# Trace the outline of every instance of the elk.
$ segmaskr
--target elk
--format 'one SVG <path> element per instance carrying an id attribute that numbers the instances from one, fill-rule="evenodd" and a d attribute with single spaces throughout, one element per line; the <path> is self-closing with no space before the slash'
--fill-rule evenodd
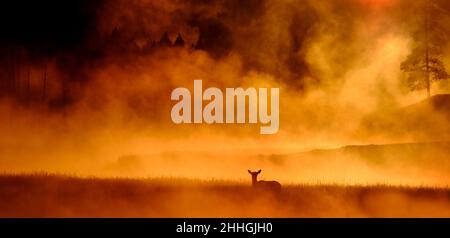
<path id="1" fill-rule="evenodd" d="M 252 177 L 252 187 L 259 189 L 262 189 L 271 191 L 277 193 L 279 193 L 281 189 L 281 185 L 279 182 L 275 181 L 266 181 L 262 180 L 258 181 L 257 178 L 257 177 L 261 172 L 262 170 L 260 169 L 259 171 L 255 172 L 253 172 L 249 170 L 248 171 Z"/>

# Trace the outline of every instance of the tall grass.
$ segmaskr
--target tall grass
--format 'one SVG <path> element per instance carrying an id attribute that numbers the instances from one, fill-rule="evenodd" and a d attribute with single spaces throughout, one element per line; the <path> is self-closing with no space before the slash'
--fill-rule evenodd
<path id="1" fill-rule="evenodd" d="M 288 184 L 283 186 L 282 191 L 278 194 L 263 190 L 255 190 L 246 181 L 202 180 L 179 178 L 112 178 L 78 177 L 74 175 L 64 175 L 43 173 L 33 174 L 0 174 L 0 217 L 450 217 L 450 188 L 440 188 L 395 186 L 382 184 L 372 185 L 358 185 L 346 186 L 334 184 Z"/>

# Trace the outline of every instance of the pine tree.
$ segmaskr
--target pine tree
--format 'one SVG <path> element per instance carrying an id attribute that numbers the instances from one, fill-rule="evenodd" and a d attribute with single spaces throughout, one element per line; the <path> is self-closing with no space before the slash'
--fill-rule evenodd
<path id="1" fill-rule="evenodd" d="M 440 7 L 435 1 L 425 0 L 420 5 L 422 12 L 423 10 L 422 25 L 414 34 L 414 47 L 411 53 L 401 65 L 401 70 L 408 73 L 407 83 L 411 90 L 416 90 L 427 89 L 427 94 L 429 98 L 431 94 L 430 90 L 432 82 L 440 80 L 448 79 L 449 75 L 446 70 L 444 63 L 442 62 L 443 46 L 447 43 L 450 33 L 445 24 L 449 14 L 446 10 Z"/>
<path id="2" fill-rule="evenodd" d="M 165 32 L 161 38 L 159 42 L 159 45 L 162 46 L 170 46 L 168 47 L 172 46 L 172 43 L 169 37 L 168 32 Z"/>
<path id="3" fill-rule="evenodd" d="M 182 38 L 181 33 L 179 33 L 174 43 L 174 46 L 183 47 L 185 43 L 184 39 Z"/>

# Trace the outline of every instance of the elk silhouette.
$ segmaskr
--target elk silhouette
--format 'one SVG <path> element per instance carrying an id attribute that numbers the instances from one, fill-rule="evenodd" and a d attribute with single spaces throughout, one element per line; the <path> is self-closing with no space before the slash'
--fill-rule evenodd
<path id="1" fill-rule="evenodd" d="M 268 190 L 273 192 L 278 193 L 281 191 L 281 185 L 279 182 L 275 181 L 266 181 L 262 180 L 258 181 L 257 178 L 257 177 L 261 172 L 262 170 L 260 169 L 259 171 L 255 172 L 248 170 L 252 177 L 252 185 L 254 188 Z"/>

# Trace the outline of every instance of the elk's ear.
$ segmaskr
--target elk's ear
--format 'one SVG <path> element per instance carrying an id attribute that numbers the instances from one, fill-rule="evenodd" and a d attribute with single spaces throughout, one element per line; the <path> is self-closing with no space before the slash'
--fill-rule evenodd
<path id="1" fill-rule="evenodd" d="M 251 175 L 251 171 L 249 170 L 248 171 Z"/>
<path id="2" fill-rule="evenodd" d="M 260 169 L 257 173 L 259 173 L 257 174 L 261 173 L 262 170 Z"/>

